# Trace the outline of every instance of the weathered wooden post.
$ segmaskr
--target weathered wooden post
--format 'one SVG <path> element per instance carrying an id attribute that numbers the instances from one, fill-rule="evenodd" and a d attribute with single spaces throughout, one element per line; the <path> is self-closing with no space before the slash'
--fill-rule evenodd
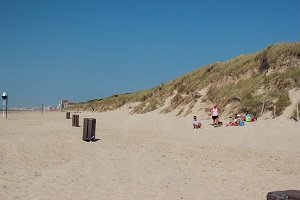
<path id="1" fill-rule="evenodd" d="M 72 126 L 75 127 L 79 127 L 79 115 L 72 115 Z"/>
<path id="2" fill-rule="evenodd" d="M 94 118 L 84 118 L 83 131 L 83 140 L 88 142 L 91 141 L 95 140 L 96 121 L 96 119 Z"/>
<path id="3" fill-rule="evenodd" d="M 299 115 L 299 104 L 297 104 L 296 112 L 297 116 L 297 121 L 300 122 Z"/>
<path id="4" fill-rule="evenodd" d="M 79 127 L 79 115 L 76 115 L 75 120 L 75 127 Z"/>
<path id="5" fill-rule="evenodd" d="M 276 118 L 276 105 L 274 103 L 273 108 L 273 118 Z"/>
<path id="6" fill-rule="evenodd" d="M 263 115 L 265 106 L 265 98 L 264 98 L 262 107 L 261 112 L 261 117 Z"/>
<path id="7" fill-rule="evenodd" d="M 72 115 L 72 127 L 75 126 L 75 117 L 76 116 Z"/>
<path id="8" fill-rule="evenodd" d="M 70 119 L 70 112 L 66 112 L 66 119 Z"/>

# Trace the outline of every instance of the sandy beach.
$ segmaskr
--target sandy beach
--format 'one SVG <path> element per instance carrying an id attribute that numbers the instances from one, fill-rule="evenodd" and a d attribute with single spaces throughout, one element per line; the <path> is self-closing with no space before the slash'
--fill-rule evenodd
<path id="1" fill-rule="evenodd" d="M 190 200 L 195 199 L 261 200 L 266 199 L 266 194 L 271 191 L 281 190 L 300 189 L 300 123 L 285 119 L 259 120 L 254 123 L 248 123 L 243 127 L 226 127 L 214 128 L 210 125 L 211 121 L 204 120 L 202 129 L 192 129 L 192 118 L 159 114 L 155 112 L 141 115 L 129 115 L 127 109 L 102 113 L 79 113 L 81 126 L 84 117 L 93 117 L 97 119 L 96 138 L 100 139 L 96 142 L 82 142 L 82 127 L 72 127 L 71 120 L 66 120 L 64 112 L 45 112 L 42 116 L 41 112 L 22 112 L 10 113 L 8 120 L 0 120 L 0 199 L 139 199 L 186 199 Z"/>

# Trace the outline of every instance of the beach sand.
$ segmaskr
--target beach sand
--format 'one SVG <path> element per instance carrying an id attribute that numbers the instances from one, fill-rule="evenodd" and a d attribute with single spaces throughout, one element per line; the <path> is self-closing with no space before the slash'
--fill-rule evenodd
<path id="1" fill-rule="evenodd" d="M 281 119 L 269 120 L 259 120 L 254 123 L 248 123 L 243 127 L 225 127 L 214 128 L 210 125 L 211 121 L 203 121 L 203 129 L 192 129 L 192 117 L 176 117 L 169 115 L 158 114 L 154 112 L 141 115 L 129 115 L 127 110 L 123 110 L 101 113 L 79 113 L 81 126 L 84 117 L 93 117 L 97 119 L 96 138 L 100 139 L 96 142 L 82 142 L 82 127 L 72 127 L 71 120 L 65 119 L 65 112 L 45 112 L 42 116 L 41 112 L 23 112 L 9 113 L 8 120 L 0 120 L 0 199 L 136 199 L 140 200 L 149 199 L 168 199 L 173 200 L 190 199 L 243 200 L 266 199 L 267 192 L 281 190 L 300 189 L 300 124 L 294 121 Z"/>

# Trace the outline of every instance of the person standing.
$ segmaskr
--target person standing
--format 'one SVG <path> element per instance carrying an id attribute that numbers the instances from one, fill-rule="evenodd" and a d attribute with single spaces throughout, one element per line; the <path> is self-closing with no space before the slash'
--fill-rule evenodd
<path id="1" fill-rule="evenodd" d="M 213 121 L 213 124 L 215 127 L 219 125 L 219 113 L 220 115 L 219 109 L 217 105 L 215 105 L 211 110 L 212 117 Z"/>

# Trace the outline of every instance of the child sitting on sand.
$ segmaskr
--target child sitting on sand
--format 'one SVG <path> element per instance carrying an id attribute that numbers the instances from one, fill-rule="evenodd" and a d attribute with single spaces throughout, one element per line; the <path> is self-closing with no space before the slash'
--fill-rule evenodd
<path id="1" fill-rule="evenodd" d="M 201 122 L 198 121 L 196 116 L 194 116 L 193 119 L 194 119 L 193 124 L 193 128 L 196 129 L 201 128 L 201 124 L 202 126 Z"/>

